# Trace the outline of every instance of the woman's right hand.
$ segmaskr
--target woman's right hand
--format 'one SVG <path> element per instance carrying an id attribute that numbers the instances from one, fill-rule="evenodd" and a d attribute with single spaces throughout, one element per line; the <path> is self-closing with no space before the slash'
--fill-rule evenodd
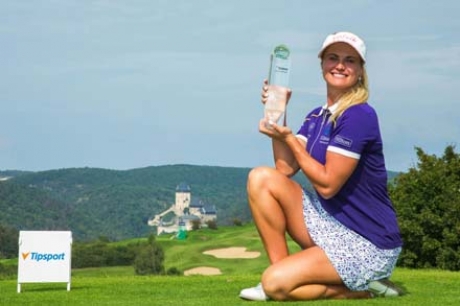
<path id="1" fill-rule="evenodd" d="M 265 104 L 270 97 L 270 90 L 271 90 L 275 93 L 276 93 L 278 99 L 284 99 L 287 107 L 287 105 L 290 99 L 292 93 L 291 89 L 286 87 L 274 85 L 269 85 L 267 79 L 265 79 L 263 85 L 261 95 L 261 101 L 265 106 Z"/>

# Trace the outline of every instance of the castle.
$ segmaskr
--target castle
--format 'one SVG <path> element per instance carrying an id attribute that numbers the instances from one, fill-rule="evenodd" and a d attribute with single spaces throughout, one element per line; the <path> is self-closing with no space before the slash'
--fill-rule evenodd
<path id="1" fill-rule="evenodd" d="M 188 231 L 192 230 L 194 222 L 198 222 L 201 226 L 205 226 L 210 221 L 216 221 L 217 215 L 215 207 L 207 204 L 202 200 L 197 197 L 192 198 L 190 186 L 185 183 L 181 183 L 176 187 L 175 196 L 175 203 L 169 208 L 148 221 L 148 226 L 157 226 L 157 235 L 171 233 L 178 233 L 182 229 Z M 171 212 L 175 216 L 169 221 L 165 221 L 161 218 Z"/>

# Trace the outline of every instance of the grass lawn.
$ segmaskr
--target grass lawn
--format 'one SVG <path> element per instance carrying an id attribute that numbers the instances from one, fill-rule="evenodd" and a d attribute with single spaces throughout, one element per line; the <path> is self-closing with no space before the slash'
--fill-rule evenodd
<path id="1" fill-rule="evenodd" d="M 212 256 L 202 254 L 203 251 L 222 247 L 245 246 L 251 251 L 263 251 L 255 229 L 249 226 L 192 232 L 187 239 L 182 241 L 160 236 L 157 240 L 164 248 L 166 256 L 165 267 L 176 267 L 181 270 L 202 266 L 218 267 L 224 274 L 215 276 L 135 276 L 133 267 L 121 267 L 82 269 L 72 271 L 71 291 L 66 291 L 66 284 L 55 283 L 23 284 L 21 293 L 17 293 L 17 279 L 0 280 L 0 305 L 169 305 L 211 305 L 215 306 L 238 305 L 250 305 L 256 303 L 240 300 L 237 295 L 241 289 L 255 285 L 259 280 L 260 274 L 268 263 L 265 254 L 255 259 L 219 259 Z M 434 270 L 414 270 L 397 268 L 392 278 L 395 283 L 404 287 L 408 294 L 395 298 L 380 298 L 369 300 L 294 302 L 265 302 L 274 305 L 366 305 L 460 305 L 460 272 L 454 272 Z M 297 248 L 291 244 L 292 249 Z"/>
<path id="2" fill-rule="evenodd" d="M 16 293 L 16 280 L 6 280 L 0 281 L 0 305 L 151 305 L 249 305 L 255 302 L 242 301 L 237 297 L 241 288 L 251 286 L 258 282 L 258 275 L 239 274 L 212 276 L 149 276 L 145 277 L 132 275 L 132 269 L 127 267 L 121 268 L 116 267 L 76 271 L 72 277 L 72 289 L 68 292 L 65 284 L 22 284 L 22 293 Z M 448 305 L 460 305 L 459 289 L 460 285 L 460 273 L 431 270 L 419 270 L 397 269 L 392 278 L 394 282 L 405 287 L 408 292 L 405 296 L 394 298 L 380 298 L 369 300 L 356 300 L 340 301 L 342 300 L 308 302 L 309 305 Z M 307 302 L 266 302 L 275 305 L 305 305 Z"/>

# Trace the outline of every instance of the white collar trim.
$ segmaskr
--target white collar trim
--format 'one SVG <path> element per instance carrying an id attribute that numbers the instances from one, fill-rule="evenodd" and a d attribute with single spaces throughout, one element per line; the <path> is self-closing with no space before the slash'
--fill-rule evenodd
<path id="1" fill-rule="evenodd" d="M 337 102 L 332 105 L 333 106 L 328 107 L 328 105 L 326 104 L 323 106 L 320 112 L 320 115 L 322 115 L 325 110 L 327 110 L 332 114 L 334 114 L 337 110 L 338 106 L 338 102 Z"/>

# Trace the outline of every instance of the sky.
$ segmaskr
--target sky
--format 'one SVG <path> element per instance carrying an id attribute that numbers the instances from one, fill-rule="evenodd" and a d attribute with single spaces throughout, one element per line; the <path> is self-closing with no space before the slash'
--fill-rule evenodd
<path id="1" fill-rule="evenodd" d="M 263 115 L 260 94 L 263 80 L 268 74 L 270 52 L 277 44 L 286 44 L 291 50 L 292 62 L 290 84 L 293 93 L 287 109 L 289 127 L 295 132 L 310 109 L 325 104 L 326 91 L 317 54 L 325 37 L 335 31 L 352 31 L 364 39 L 368 49 L 366 66 L 370 84 L 370 103 L 378 113 L 383 140 L 387 170 L 404 172 L 418 163 L 415 147 L 421 147 L 426 154 L 441 156 L 448 145 L 455 145 L 458 153 L 460 136 L 460 110 L 458 92 L 460 85 L 460 0 L 389 0 L 385 1 L 371 0 L 280 0 L 173 0 L 33 0 L 28 1 L 0 1 L 0 170 L 40 171 L 67 168 L 91 167 L 121 170 L 163 165 L 186 164 L 231 167 L 251 167 L 273 164 L 270 139 L 258 132 L 258 124 Z"/>

